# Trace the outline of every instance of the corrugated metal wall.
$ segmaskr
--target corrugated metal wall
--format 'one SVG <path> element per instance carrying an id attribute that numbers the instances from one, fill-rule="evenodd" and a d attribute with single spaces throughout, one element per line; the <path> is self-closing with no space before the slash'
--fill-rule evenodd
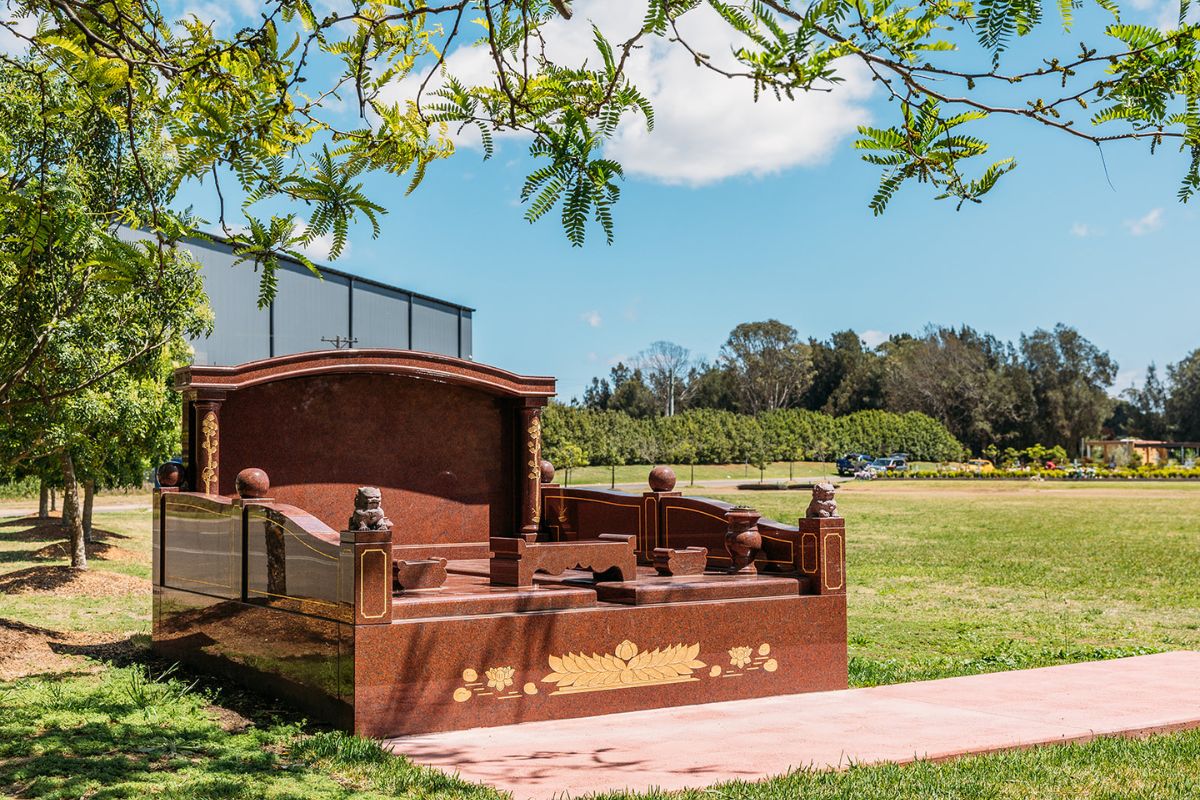
<path id="1" fill-rule="evenodd" d="M 196 364 L 231 365 L 278 355 L 330 348 L 334 345 L 321 339 L 354 338 L 356 348 L 383 347 L 420 350 L 470 359 L 472 355 L 472 309 L 412 294 L 401 289 L 326 269 L 320 280 L 300 264 L 285 263 L 277 273 L 278 291 L 272 308 L 257 309 L 259 276 L 248 263 L 237 264 L 229 247 L 220 242 L 187 241 L 202 266 L 202 275 L 214 317 L 214 331 L 209 338 L 192 341 Z"/>

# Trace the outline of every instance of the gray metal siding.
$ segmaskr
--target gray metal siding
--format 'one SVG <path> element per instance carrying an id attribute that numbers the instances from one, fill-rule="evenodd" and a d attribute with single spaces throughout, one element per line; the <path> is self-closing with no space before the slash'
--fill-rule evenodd
<path id="1" fill-rule="evenodd" d="M 348 337 L 350 330 L 349 307 L 349 280 L 341 276 L 326 273 L 323 279 L 319 279 L 301 265 L 281 264 L 277 274 L 278 281 L 276 298 L 274 304 L 274 355 L 281 355 L 329 348 L 334 346 L 322 338 Z"/>
<path id="2" fill-rule="evenodd" d="M 473 322 L 472 317 L 472 312 L 464 310 L 461 312 L 460 325 L 461 336 L 460 338 L 461 346 L 459 356 L 465 359 L 473 359 L 473 354 L 472 347 L 473 335 L 472 326 Z"/>
<path id="3" fill-rule="evenodd" d="M 412 311 L 412 350 L 454 355 L 459 355 L 459 309 L 421 298 L 413 298 Z"/>
<path id="4" fill-rule="evenodd" d="M 409 318 L 409 294 L 355 280 L 352 287 L 353 319 L 353 334 L 358 348 L 386 347 L 408 348 Z"/>
<path id="5" fill-rule="evenodd" d="M 260 275 L 248 261 L 236 265 L 232 250 L 225 242 L 192 239 L 180 243 L 195 254 L 214 317 L 212 336 L 191 341 L 195 363 L 205 365 L 233 365 L 278 355 L 332 348 L 321 338 L 354 337 L 358 348 L 383 347 L 418 350 L 466 358 L 472 358 L 472 309 L 410 294 L 406 291 L 324 268 L 320 279 L 301 265 L 283 261 L 277 270 L 278 290 L 272 309 L 257 308 Z M 123 228 L 123 235 L 132 241 L 149 237 L 138 230 Z"/>
<path id="6" fill-rule="evenodd" d="M 188 245 L 201 265 L 201 273 L 211 309 L 214 315 L 214 330 L 210 337 L 192 340 L 195 363 L 203 365 L 231 365 L 266 358 L 270 356 L 270 313 L 268 309 L 259 309 L 257 304 L 260 275 L 247 263 L 234 265 L 235 257 L 225 247 L 197 243 Z"/>

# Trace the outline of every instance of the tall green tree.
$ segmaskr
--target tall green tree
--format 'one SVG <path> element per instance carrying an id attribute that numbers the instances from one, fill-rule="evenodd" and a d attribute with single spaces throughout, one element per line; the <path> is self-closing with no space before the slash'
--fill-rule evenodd
<path id="1" fill-rule="evenodd" d="M 1102 351 L 1072 328 L 1060 323 L 1051 331 L 1039 329 L 1028 335 L 1022 335 L 1020 342 L 1022 362 L 1031 379 L 1037 410 L 1033 423 L 1033 439 L 1045 445 L 1061 445 L 1073 456 L 1080 453 L 1081 440 L 1099 435 L 1103 423 L 1110 415 L 1114 403 L 1107 391 L 1115 381 L 1118 365 L 1106 352 Z"/>
<path id="2" fill-rule="evenodd" d="M 128 244 L 117 233 L 120 225 L 134 221 L 133 212 L 166 203 L 175 161 L 155 120 L 130 115 L 129 96 L 118 84 L 104 98 L 80 91 L 77 81 L 46 61 L 8 61 L 0 63 L 0 288 L 0 447 L 8 461 L 44 474 L 51 462 L 60 468 L 64 485 L 64 518 L 71 527 L 73 565 L 86 566 L 78 480 L 103 480 L 99 458 L 85 459 L 96 465 L 91 475 L 83 475 L 81 452 L 110 444 L 98 436 L 115 415 L 111 400 L 138 402 L 136 381 L 163 381 L 166 353 L 176 353 L 185 336 L 206 332 L 207 322 L 197 265 L 186 251 L 170 247 L 163 239 Z M 139 141 L 140 170 L 127 146 L 130 140 Z"/>
<path id="3" fill-rule="evenodd" d="M 887 409 L 894 411 L 919 411 L 941 422 L 957 438 L 978 454 L 989 445 L 1016 445 L 1024 439 L 1035 415 L 1035 401 L 1029 373 L 1023 368 L 1013 346 L 964 326 L 960 328 L 931 327 L 920 337 L 897 342 L 890 348 L 886 361 L 884 385 Z"/>
<path id="4" fill-rule="evenodd" d="M 1171 432 L 1182 441 L 1200 441 L 1200 349 L 1196 349 L 1179 362 L 1168 367 L 1168 378 L 1170 390 L 1169 398 L 1166 403 L 1166 413 Z"/>
<path id="5" fill-rule="evenodd" d="M 1156 365 L 1152 362 L 1149 366 L 1142 385 L 1131 387 L 1122 392 L 1120 400 L 1126 415 L 1123 433 L 1139 437 L 1160 440 L 1168 435 L 1167 405 L 1168 401 L 1168 390 L 1159 378 Z"/>
<path id="6" fill-rule="evenodd" d="M 772 319 L 761 322 L 742 323 L 734 328 L 721 350 L 721 361 L 735 377 L 740 409 L 752 414 L 789 407 L 797 403 L 808 388 L 812 378 L 812 359 L 809 346 L 799 340 L 796 329 L 777 320 Z"/>
<path id="7" fill-rule="evenodd" d="M 838 414 L 883 407 L 882 371 L 879 354 L 867 347 L 854 330 L 844 330 L 833 333 L 828 341 L 809 340 L 812 355 L 813 379 L 801 402 L 804 407 L 833 414 Z"/>

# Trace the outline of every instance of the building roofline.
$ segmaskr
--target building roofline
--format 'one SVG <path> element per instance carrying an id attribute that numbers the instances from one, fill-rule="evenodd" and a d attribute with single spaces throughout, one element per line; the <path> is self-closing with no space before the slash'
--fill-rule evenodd
<path id="1" fill-rule="evenodd" d="M 477 309 L 459 303 L 428 295 L 374 279 L 351 273 L 312 260 L 313 265 L 323 274 L 329 274 L 351 280 L 357 283 L 362 283 L 408 295 L 413 298 L 425 300 L 473 313 Z M 181 241 L 199 244 L 211 244 L 215 243 L 229 247 L 230 243 L 228 238 L 217 233 L 204 232 L 202 236 L 181 236 Z M 285 254 L 280 254 L 279 259 L 284 262 L 307 269 L 299 260 Z"/>

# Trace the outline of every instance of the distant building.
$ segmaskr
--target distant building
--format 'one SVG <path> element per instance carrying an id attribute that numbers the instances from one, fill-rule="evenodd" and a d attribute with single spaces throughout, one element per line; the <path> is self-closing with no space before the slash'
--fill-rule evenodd
<path id="1" fill-rule="evenodd" d="M 1129 438 L 1105 440 L 1084 440 L 1082 451 L 1085 458 L 1102 463 L 1129 463 L 1136 455 L 1141 463 L 1147 465 L 1166 465 L 1173 459 L 1182 464 L 1196 459 L 1200 451 L 1200 442 L 1178 442 Z"/>
<path id="2" fill-rule="evenodd" d="M 200 264 L 204 285 L 214 316 L 214 329 L 210 337 L 193 340 L 194 362 L 201 365 L 232 365 L 275 356 L 338 347 L 372 348 L 379 347 L 408 349 L 472 359 L 472 308 L 319 265 L 323 279 L 317 277 L 298 261 L 282 257 L 277 276 L 277 295 L 268 309 L 257 308 L 260 275 L 249 262 L 237 263 L 231 246 L 218 236 L 213 240 L 183 239 Z"/>

